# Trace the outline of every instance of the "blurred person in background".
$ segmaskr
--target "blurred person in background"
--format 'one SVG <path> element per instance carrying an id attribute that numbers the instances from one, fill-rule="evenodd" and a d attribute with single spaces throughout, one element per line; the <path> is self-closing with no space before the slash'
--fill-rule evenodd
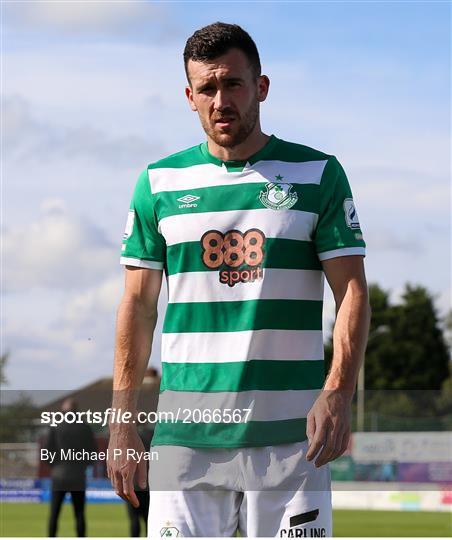
<path id="1" fill-rule="evenodd" d="M 48 537 L 55 537 L 57 533 L 59 515 L 66 493 L 70 492 L 75 517 L 77 537 L 82 537 L 86 536 L 85 503 L 86 479 L 86 470 L 91 462 L 85 459 L 81 460 L 62 459 L 62 451 L 66 452 L 71 449 L 78 451 L 95 452 L 97 449 L 93 433 L 89 425 L 82 423 L 73 423 L 63 422 L 55 427 L 51 427 L 48 436 L 46 447 L 50 452 L 56 452 L 55 460 L 51 465 L 51 479 L 52 483 L 50 507 L 50 515 L 48 525 Z M 77 404 L 71 397 L 63 402 L 61 409 L 63 413 L 77 412 Z"/>

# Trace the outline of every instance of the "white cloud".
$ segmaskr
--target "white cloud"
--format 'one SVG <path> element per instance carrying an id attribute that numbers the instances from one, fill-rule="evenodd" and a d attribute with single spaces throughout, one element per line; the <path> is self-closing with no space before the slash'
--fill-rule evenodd
<path id="1" fill-rule="evenodd" d="M 21 96 L 14 95 L 4 100 L 3 107 L 4 129 L 5 133 L 4 146 L 7 159 L 22 163 L 26 160 L 29 164 L 33 165 L 44 160 L 49 168 L 57 161 L 62 160 L 67 163 L 82 159 L 86 159 L 91 162 L 97 162 L 108 168 L 126 167 L 133 161 L 139 162 L 143 155 L 161 150 L 157 144 L 152 145 L 139 136 L 126 134 L 121 137 L 115 137 L 96 127 L 84 124 L 77 126 L 62 125 L 55 119 L 48 119 L 47 122 L 37 120 L 33 115 L 31 103 Z"/>
<path id="2" fill-rule="evenodd" d="M 8 317 L 3 330 L 5 349 L 11 353 L 7 368 L 8 388 L 15 389 L 66 389 L 78 387 L 100 377 L 110 376 L 113 368 L 114 348 L 114 337 L 116 313 L 123 290 L 124 278 L 123 271 L 118 269 L 111 277 L 98 276 L 99 280 L 97 284 L 77 291 L 67 290 L 61 295 L 54 289 L 18 291 L 8 295 L 6 299 L 6 312 L 11 306 L 14 313 L 16 305 L 26 306 L 26 317 L 22 315 Z M 159 299 L 159 317 L 155 332 L 150 363 L 158 367 L 160 363 L 161 335 L 166 304 L 166 286 L 163 280 L 162 292 Z M 49 320 L 43 302 L 55 303 L 52 315 Z"/>
<path id="3" fill-rule="evenodd" d="M 437 295 L 437 300 L 436 304 L 439 310 L 440 316 L 444 316 L 452 310 L 452 287 L 450 284 L 449 287 L 441 292 Z"/>
<path id="4" fill-rule="evenodd" d="M 43 307 L 34 305 L 32 293 L 28 298 L 27 309 L 35 309 L 35 318 L 32 324 L 28 326 L 26 332 L 20 324 L 7 324 L 4 330 L 4 342 L 6 348 L 10 353 L 7 369 L 7 377 L 10 389 L 67 389 L 80 386 L 100 377 L 110 375 L 112 371 L 113 360 L 113 342 L 112 338 L 113 328 L 111 320 L 104 320 L 105 333 L 101 335 L 94 333 L 94 329 L 89 335 L 80 331 L 76 326 L 67 325 L 47 326 L 40 324 L 39 317 L 39 311 Z M 110 337 L 105 335 L 110 329 Z M 111 329 L 107 328 L 110 322 Z"/>
<path id="5" fill-rule="evenodd" d="M 115 310 L 120 298 L 123 286 L 124 278 L 121 272 L 116 274 L 102 282 L 98 286 L 84 290 L 71 297 L 64 307 L 62 315 L 65 322 L 75 326 L 90 328 L 106 315 L 110 316 Z"/>
<path id="6" fill-rule="evenodd" d="M 90 354 L 90 346 L 86 341 L 92 341 L 100 345 L 110 340 L 110 349 L 114 338 L 113 334 L 117 309 L 124 289 L 124 273 L 122 269 L 109 278 L 105 279 L 95 286 L 74 294 L 66 302 L 62 307 L 61 313 L 56 326 L 69 329 L 73 334 L 82 338 L 78 345 L 78 354 L 85 356 Z M 166 307 L 166 287 L 165 280 L 163 280 L 162 289 L 159 299 L 158 308 L 159 315 L 152 354 L 153 363 L 160 363 L 160 338 Z"/>
<path id="7" fill-rule="evenodd" d="M 419 256 L 423 250 L 423 243 L 419 235 L 409 235 L 406 233 L 402 235 L 396 231 L 389 229 L 384 225 L 377 228 L 370 228 L 365 238 L 368 250 L 387 251 L 408 252 Z"/>
<path id="8" fill-rule="evenodd" d="M 4 69 L 3 94 L 7 97 L 22 96 L 32 110 L 32 116 L 39 124 L 72 128 L 85 125 L 91 126 L 116 139 L 138 134 L 154 144 L 160 144 L 172 141 L 167 151 L 172 151 L 181 142 L 190 141 L 199 128 L 196 116 L 189 109 L 184 95 L 185 79 L 182 57 L 183 41 L 173 44 L 161 43 L 157 44 L 127 43 L 116 41 L 84 41 L 75 44 L 63 38 L 57 40 L 54 46 L 37 44 L 32 48 L 20 48 L 9 42 L 7 35 L 4 40 L 3 61 Z"/>
<path id="9" fill-rule="evenodd" d="M 16 95 L 8 98 L 4 98 L 2 102 L 2 121 L 4 136 L 3 142 L 4 148 L 7 153 L 16 151 L 17 146 L 23 141 L 23 136 L 38 135 L 40 127 L 38 122 L 32 118 L 29 102 L 21 96 Z"/>
<path id="10" fill-rule="evenodd" d="M 99 2 L 74 1 L 66 2 L 37 2 L 26 4 L 23 8 L 23 18 L 33 24 L 45 24 L 61 26 L 70 30 L 80 27 L 92 26 L 97 29 L 126 23 L 141 18 L 145 13 L 149 13 L 149 9 L 153 10 L 155 7 L 150 5 L 146 6 L 141 3 L 131 2 L 124 1 L 120 3 L 109 2 L 108 4 Z"/>
<path id="11" fill-rule="evenodd" d="M 119 2 L 86 1 L 80 0 L 41 1 L 37 1 L 14 4 L 7 3 L 4 16 L 6 21 L 15 27 L 33 32 L 63 32 L 67 34 L 90 34 L 98 37 L 108 35 L 130 35 L 140 30 L 144 32 L 148 26 L 157 23 L 173 28 L 164 5 L 152 2 L 138 2 L 131 0 L 123 0 Z"/>
<path id="12" fill-rule="evenodd" d="M 262 105 L 264 118 L 294 140 L 337 155 L 348 171 L 352 168 L 365 169 L 367 178 L 373 172 L 385 173 L 390 172 L 392 179 L 397 179 L 396 172 L 413 173 L 425 183 L 440 179 L 444 185 L 448 183 L 450 148 L 450 102 L 447 88 L 450 69 L 448 65 L 441 66 L 419 65 L 415 71 L 395 58 L 387 56 L 369 58 L 357 50 L 351 62 L 345 62 L 340 57 L 337 64 L 331 62 L 324 66 L 310 65 L 308 59 L 273 63 L 267 67 L 272 80 L 268 101 Z M 386 180 L 385 174 L 377 180 Z"/>
<path id="13" fill-rule="evenodd" d="M 4 231 L 3 238 L 3 258 L 5 270 L 5 291 L 27 290 L 36 287 L 75 289 L 97 282 L 100 276 L 108 275 L 113 268 L 117 268 L 119 248 L 108 241 L 103 231 L 93 223 L 72 213 L 61 199 L 44 201 L 41 215 L 34 221 L 21 225 L 16 225 Z"/>

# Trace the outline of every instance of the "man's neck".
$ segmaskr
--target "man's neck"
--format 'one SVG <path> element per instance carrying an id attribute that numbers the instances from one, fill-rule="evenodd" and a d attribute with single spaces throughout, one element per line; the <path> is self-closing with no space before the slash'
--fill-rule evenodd
<path id="1" fill-rule="evenodd" d="M 210 138 L 208 138 L 208 149 L 211 154 L 222 161 L 244 161 L 262 149 L 267 143 L 270 138 L 269 136 L 265 134 L 260 130 L 256 133 L 251 135 L 242 143 L 233 147 L 223 147 L 218 145 Z"/>

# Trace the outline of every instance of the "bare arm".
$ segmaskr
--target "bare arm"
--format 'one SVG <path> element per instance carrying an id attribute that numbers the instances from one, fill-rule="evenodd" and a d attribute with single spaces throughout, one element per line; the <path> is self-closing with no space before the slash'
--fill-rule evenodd
<path id="1" fill-rule="evenodd" d="M 324 390 L 342 390 L 352 400 L 360 367 L 363 361 L 367 342 L 370 319 L 370 310 L 367 287 L 362 256 L 348 256 L 324 261 L 324 270 L 328 281 L 332 289 L 336 305 L 336 320 L 333 333 L 333 358 L 331 368 L 324 386 Z"/>
<path id="2" fill-rule="evenodd" d="M 151 352 L 153 334 L 157 319 L 157 305 L 162 279 L 162 271 L 127 266 L 125 272 L 125 290 L 117 312 L 112 407 L 135 414 L 138 395 Z M 143 459 L 137 465 L 133 460 L 127 459 L 126 453 L 127 447 L 142 451 L 144 447 L 137 431 L 136 424 L 130 423 L 110 423 L 110 432 L 108 473 L 117 494 L 137 507 L 138 500 L 134 491 L 134 478 L 136 472 L 139 485 L 144 488 L 147 482 L 146 475 L 146 464 Z M 115 449 L 122 449 L 122 456 L 113 459 Z"/>
<path id="3" fill-rule="evenodd" d="M 130 399 L 130 406 L 136 406 L 136 395 L 141 385 L 148 362 L 151 350 L 153 335 L 157 319 L 157 304 L 161 286 L 162 271 L 130 267 L 126 267 L 125 274 L 125 289 L 123 297 L 118 308 L 117 318 L 114 369 L 113 386 L 115 391 L 119 391 Z"/>
<path id="4" fill-rule="evenodd" d="M 323 268 L 334 295 L 336 306 L 336 320 L 333 333 L 333 357 L 331 367 L 322 392 L 309 413 L 307 420 L 307 433 L 310 444 L 306 459 L 311 460 L 318 454 L 315 464 L 319 467 L 339 457 L 346 449 L 350 434 L 350 409 L 360 367 L 363 362 L 370 322 L 370 309 L 363 260 L 362 256 L 347 256 L 330 259 L 323 262 Z"/>

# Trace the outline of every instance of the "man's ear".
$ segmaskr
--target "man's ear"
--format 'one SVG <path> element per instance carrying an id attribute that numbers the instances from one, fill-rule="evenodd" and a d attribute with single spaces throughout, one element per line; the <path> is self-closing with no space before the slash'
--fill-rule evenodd
<path id="1" fill-rule="evenodd" d="M 192 110 L 193 111 L 197 111 L 197 108 L 194 102 L 193 97 L 193 93 L 192 89 L 189 85 L 185 87 L 185 92 L 189 105 Z"/>
<path id="2" fill-rule="evenodd" d="M 261 75 L 258 79 L 258 100 L 261 102 L 265 101 L 267 97 L 269 89 L 270 83 L 269 77 L 265 75 Z"/>

